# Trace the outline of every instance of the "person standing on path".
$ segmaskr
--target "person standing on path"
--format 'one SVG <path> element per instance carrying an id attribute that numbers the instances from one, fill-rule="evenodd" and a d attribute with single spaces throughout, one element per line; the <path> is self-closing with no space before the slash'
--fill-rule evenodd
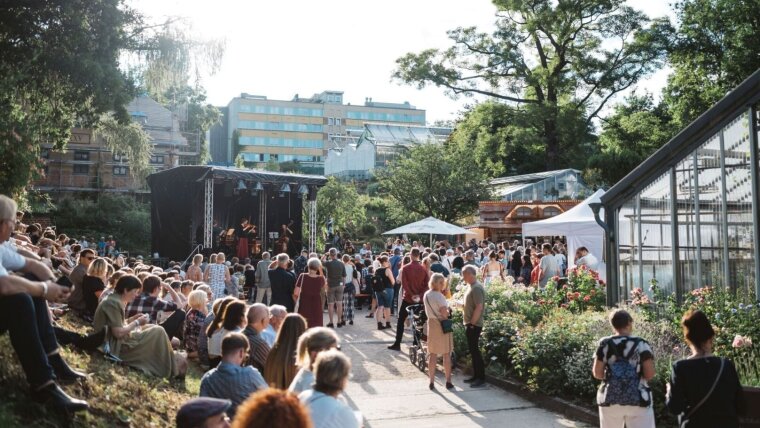
<path id="1" fill-rule="evenodd" d="M 559 264 L 553 252 L 551 245 L 545 242 L 542 246 L 542 250 L 543 256 L 542 256 L 539 264 L 540 268 L 539 275 L 539 288 L 545 288 L 548 282 L 552 277 L 561 275 Z"/>
<path id="2" fill-rule="evenodd" d="M 429 284 L 429 291 L 426 292 L 423 298 L 426 314 L 428 314 L 426 326 L 427 326 L 428 348 L 429 357 L 428 366 L 430 383 L 429 388 L 433 391 L 437 364 L 437 356 L 442 355 L 447 389 L 451 389 L 455 387 L 451 382 L 452 362 L 451 355 L 453 348 L 453 333 L 449 332 L 444 332 L 441 321 L 449 319 L 448 303 L 442 292 L 446 282 L 445 277 L 439 273 L 434 273 L 431 278 Z"/>
<path id="3" fill-rule="evenodd" d="M 429 278 L 427 270 L 420 262 L 420 250 L 414 247 L 411 252 L 411 262 L 403 268 L 401 273 L 402 285 L 403 301 L 399 309 L 396 336 L 395 342 L 387 348 L 390 349 L 400 351 L 400 346 L 403 336 L 405 326 L 405 322 L 408 316 L 407 307 L 412 305 L 421 303 L 422 297 L 427 290 Z"/>
<path id="4" fill-rule="evenodd" d="M 289 313 L 294 311 L 295 302 L 293 294 L 295 290 L 295 285 L 296 279 L 294 274 L 287 269 L 290 259 L 286 253 L 282 253 L 277 255 L 268 268 L 268 274 L 271 292 L 271 303 L 281 305 L 285 307 Z"/>
<path id="5" fill-rule="evenodd" d="M 329 323 L 327 327 L 334 327 L 334 315 L 337 316 L 338 323 L 336 327 L 342 327 L 341 321 L 343 314 L 343 308 L 342 301 L 343 297 L 344 279 L 346 275 L 346 270 L 344 264 L 338 258 L 338 252 L 334 247 L 329 250 L 330 260 L 324 263 L 328 284 L 327 299 Z"/>
<path id="6" fill-rule="evenodd" d="M 324 276 L 320 275 L 321 267 L 321 263 L 319 259 L 315 258 L 310 258 L 307 263 L 307 273 L 301 274 L 296 284 L 300 289 L 300 301 L 298 311 L 307 321 L 307 328 L 322 327 L 323 323 L 323 314 L 321 302 L 321 292 L 327 285 Z"/>
<path id="7" fill-rule="evenodd" d="M 396 247 L 393 251 L 393 256 L 390 257 L 389 260 L 390 269 L 394 279 L 398 279 L 403 259 L 401 255 L 401 251 L 400 247 Z M 396 315 L 398 297 L 400 286 L 400 281 L 396 280 L 394 283 L 394 292 L 392 300 L 393 300 L 391 307 L 391 315 Z"/>
<path id="8" fill-rule="evenodd" d="M 255 283 L 257 291 L 256 299 L 256 303 L 262 303 L 266 295 L 268 305 L 272 305 L 271 287 L 268 273 L 269 265 L 271 264 L 270 253 L 265 251 L 262 255 L 262 260 L 257 265 L 255 272 Z"/>
<path id="9" fill-rule="evenodd" d="M 471 384 L 471 387 L 479 387 L 485 385 L 485 370 L 483 358 L 479 346 L 479 340 L 483 326 L 483 321 L 485 314 L 485 291 L 483 286 L 477 279 L 477 268 L 473 265 L 466 265 L 462 270 L 462 274 L 463 280 L 470 285 L 464 296 L 464 303 L 463 320 L 466 330 L 466 336 L 469 352 L 472 356 L 473 376 L 463 381 Z"/>

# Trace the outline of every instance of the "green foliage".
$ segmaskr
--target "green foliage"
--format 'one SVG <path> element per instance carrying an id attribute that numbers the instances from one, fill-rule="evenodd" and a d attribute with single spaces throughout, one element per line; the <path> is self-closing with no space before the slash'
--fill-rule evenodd
<path id="1" fill-rule="evenodd" d="M 398 59 L 394 78 L 404 83 L 413 84 L 420 88 L 431 84 L 442 88 L 452 96 L 480 94 L 507 103 L 515 112 L 530 109 L 530 117 L 542 120 L 530 131 L 542 144 L 546 170 L 562 168 L 561 137 L 582 135 L 610 98 L 633 85 L 660 65 L 669 28 L 664 20 L 650 21 L 644 14 L 625 5 L 623 0 L 582 0 L 578 1 L 520 0 L 494 0 L 499 12 L 494 34 L 481 33 L 475 28 L 457 28 L 447 33 L 454 45 L 446 50 L 428 49 L 418 53 L 409 53 Z M 581 119 L 582 126 L 578 127 L 577 122 L 560 120 L 563 115 Z"/>
<path id="2" fill-rule="evenodd" d="M 273 159 L 271 159 L 264 165 L 264 170 L 274 172 L 279 172 L 280 170 L 280 164 L 277 160 Z"/>
<path id="3" fill-rule="evenodd" d="M 54 211 L 50 213 L 51 221 L 57 226 L 58 230 L 70 236 L 84 236 L 97 238 L 105 236 L 113 235 L 117 242 L 119 249 L 135 254 L 149 254 L 151 238 L 151 227 L 150 210 L 148 204 L 139 203 L 129 196 L 108 193 L 98 194 L 94 200 L 74 195 L 63 197 L 58 203 Z"/>
<path id="4" fill-rule="evenodd" d="M 187 116 L 187 121 L 180 121 L 183 126 L 182 131 L 196 135 L 200 144 L 199 163 L 204 165 L 211 160 L 206 139 L 206 132 L 214 125 L 220 122 L 221 118 L 221 113 L 219 109 L 205 101 L 207 100 L 205 90 L 199 86 L 192 87 L 188 85 L 170 88 L 165 98 L 164 105 L 173 110 L 178 106 L 185 105 Z"/>
<path id="5" fill-rule="evenodd" d="M 131 121 L 125 124 L 117 121 L 110 113 L 101 118 L 96 129 L 96 135 L 102 138 L 105 146 L 115 154 L 126 155 L 130 166 L 130 174 L 139 182 L 143 182 L 144 180 L 151 171 L 150 162 L 150 157 L 152 153 L 152 147 L 150 144 L 150 137 L 139 124 Z"/>
<path id="6" fill-rule="evenodd" d="M 124 28 L 137 20 L 135 12 L 119 1 L 101 0 L 59 0 L 36 3 L 28 7 L 4 7 L 0 12 L 0 84 L 0 158 L 4 166 L 0 176 L 0 192 L 18 196 L 30 181 L 38 176 L 40 171 L 39 144 L 43 141 L 50 143 L 57 149 L 64 148 L 70 137 L 70 130 L 75 124 L 88 125 L 95 123 L 102 113 L 112 110 L 119 121 L 126 123 L 129 117 L 124 107 L 134 94 L 133 84 L 119 68 L 118 54 L 128 43 Z"/>
<path id="7" fill-rule="evenodd" d="M 234 166 L 237 168 L 241 168 L 242 169 L 246 168 L 245 165 L 245 163 L 242 154 L 238 154 L 235 158 L 234 162 Z"/>
<path id="8" fill-rule="evenodd" d="M 328 177 L 327 184 L 320 189 L 317 194 L 317 217 L 318 239 L 326 235 L 326 224 L 329 219 L 333 219 L 333 228 L 343 236 L 355 236 L 357 231 L 366 223 L 366 211 L 354 185 L 350 183 L 344 183 L 334 177 Z"/>
<path id="9" fill-rule="evenodd" d="M 598 170 L 600 183 L 609 186 L 616 183 L 636 167 L 675 135 L 676 130 L 666 108 L 662 104 L 655 106 L 651 95 L 639 96 L 634 94 L 628 97 L 625 102 L 615 106 L 613 114 L 605 119 L 602 124 L 602 132 L 599 138 L 599 153 L 591 158 L 589 162 L 589 167 Z"/>
<path id="10" fill-rule="evenodd" d="M 760 58 L 757 54 L 757 41 L 760 37 L 760 25 L 757 18 L 760 5 L 758 0 L 682 0 L 674 3 L 679 25 L 676 37 L 669 53 L 669 59 L 673 72 L 664 91 L 665 99 L 679 128 L 687 125 L 760 67 Z"/>
<path id="11" fill-rule="evenodd" d="M 490 199 L 489 189 L 483 185 L 486 178 L 483 171 L 474 167 L 474 160 L 471 152 L 455 153 L 438 144 L 422 144 L 408 149 L 407 153 L 396 158 L 388 167 L 377 172 L 378 179 L 384 192 L 391 198 L 392 202 L 389 208 L 395 207 L 422 217 L 432 216 L 444 221 L 451 222 L 471 213 L 477 208 L 478 201 Z"/>

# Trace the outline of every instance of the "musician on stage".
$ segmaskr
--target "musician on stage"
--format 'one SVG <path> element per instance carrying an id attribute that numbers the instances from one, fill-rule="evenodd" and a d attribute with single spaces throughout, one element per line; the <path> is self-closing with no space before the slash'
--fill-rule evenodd
<path id="1" fill-rule="evenodd" d="M 236 254 L 238 258 L 242 260 L 251 256 L 250 255 L 249 238 L 253 238 L 255 235 L 255 226 L 251 224 L 247 218 L 242 218 L 241 223 L 237 226 L 235 231 L 238 239 L 237 249 Z"/>

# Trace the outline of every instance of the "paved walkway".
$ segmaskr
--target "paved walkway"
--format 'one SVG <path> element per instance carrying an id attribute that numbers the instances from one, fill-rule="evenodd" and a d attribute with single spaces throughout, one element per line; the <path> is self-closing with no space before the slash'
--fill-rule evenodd
<path id="1" fill-rule="evenodd" d="M 393 341 L 395 329 L 389 330 L 378 331 L 374 319 L 366 319 L 367 309 L 355 312 L 355 325 L 336 329 L 340 336 L 342 349 L 352 360 L 352 376 L 346 394 L 349 404 L 363 414 L 365 428 L 406 427 L 424 428 L 429 427 L 529 427 L 533 428 L 554 427 L 583 427 L 587 426 L 536 407 L 533 403 L 491 385 L 480 388 L 471 388 L 463 382 L 464 376 L 456 370 L 452 379 L 456 390 L 446 391 L 442 372 L 438 375 L 435 391 L 429 391 L 427 374 L 420 371 L 409 362 L 407 345 L 411 343 L 411 335 L 406 335 L 400 352 L 387 350 L 386 346 Z"/>

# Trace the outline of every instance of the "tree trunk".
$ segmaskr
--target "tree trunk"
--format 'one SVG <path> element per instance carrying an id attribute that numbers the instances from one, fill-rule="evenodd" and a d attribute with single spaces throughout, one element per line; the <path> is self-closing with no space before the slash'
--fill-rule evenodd
<path id="1" fill-rule="evenodd" d="M 557 121 L 556 114 L 551 114 L 544 119 L 544 138 L 545 142 L 546 170 L 550 171 L 559 169 L 559 138 L 557 130 Z"/>

